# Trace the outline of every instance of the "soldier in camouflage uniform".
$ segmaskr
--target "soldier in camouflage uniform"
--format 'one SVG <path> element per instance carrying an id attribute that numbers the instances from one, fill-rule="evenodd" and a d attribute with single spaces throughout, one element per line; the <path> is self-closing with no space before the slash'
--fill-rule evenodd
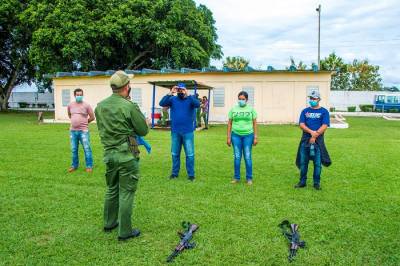
<path id="1" fill-rule="evenodd" d="M 135 138 L 129 138 L 132 136 L 145 136 L 148 132 L 148 127 L 145 118 L 136 104 L 126 99 L 130 92 L 129 77 L 124 71 L 118 71 L 110 78 L 110 84 L 113 94 L 98 104 L 95 110 L 96 118 L 101 141 L 104 147 L 104 161 L 106 165 L 106 175 L 107 191 L 105 196 L 104 213 L 104 229 L 107 233 L 118 227 L 118 240 L 126 240 L 140 235 L 139 229 L 132 229 L 131 219 L 134 195 L 136 190 L 139 177 L 139 163 L 137 142 L 132 144 Z"/>

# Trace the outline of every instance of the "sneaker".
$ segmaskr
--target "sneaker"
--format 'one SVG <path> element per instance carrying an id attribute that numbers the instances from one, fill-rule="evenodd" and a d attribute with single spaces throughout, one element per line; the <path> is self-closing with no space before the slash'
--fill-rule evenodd
<path id="1" fill-rule="evenodd" d="M 253 185 L 253 181 L 251 180 L 249 180 L 245 183 L 248 183 L 246 184 L 250 186 Z"/>
<path id="2" fill-rule="evenodd" d="M 295 185 L 295 188 L 302 188 L 306 187 L 306 184 L 301 183 L 297 183 L 299 184 Z"/>
<path id="3" fill-rule="evenodd" d="M 117 228 L 119 224 L 117 222 L 114 226 L 108 227 L 104 227 L 104 232 L 110 232 L 116 228 Z"/>
<path id="4" fill-rule="evenodd" d="M 87 168 L 86 167 L 85 172 L 90 173 L 94 172 L 93 171 L 93 169 L 91 168 Z"/>
<path id="5" fill-rule="evenodd" d="M 319 185 L 321 184 L 315 184 L 313 185 L 314 189 L 318 190 L 322 190 L 321 186 Z"/>
<path id="6" fill-rule="evenodd" d="M 170 178 L 171 179 L 175 179 L 179 176 L 174 175 L 170 175 L 169 179 Z"/>
<path id="7" fill-rule="evenodd" d="M 231 182 L 231 184 L 238 184 L 240 181 L 236 179 L 233 179 Z"/>
<path id="8" fill-rule="evenodd" d="M 194 181 L 195 179 L 195 177 L 193 176 L 191 176 L 189 177 L 188 178 L 189 181 Z"/>
<path id="9" fill-rule="evenodd" d="M 139 236 L 140 236 L 141 232 L 137 229 L 133 229 L 130 235 L 124 237 L 120 237 L 119 235 L 118 240 L 121 241 L 125 241 L 131 238 L 135 238 Z"/>
<path id="10" fill-rule="evenodd" d="M 77 168 L 71 167 L 68 169 L 69 174 L 70 173 L 71 173 L 77 170 Z"/>

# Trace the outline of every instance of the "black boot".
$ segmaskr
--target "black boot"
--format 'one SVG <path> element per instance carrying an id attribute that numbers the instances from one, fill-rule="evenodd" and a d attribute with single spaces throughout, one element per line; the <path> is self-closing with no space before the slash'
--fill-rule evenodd
<path id="1" fill-rule="evenodd" d="M 304 183 L 299 182 L 296 186 L 295 184 L 295 188 L 302 188 L 306 187 L 306 184 Z"/>

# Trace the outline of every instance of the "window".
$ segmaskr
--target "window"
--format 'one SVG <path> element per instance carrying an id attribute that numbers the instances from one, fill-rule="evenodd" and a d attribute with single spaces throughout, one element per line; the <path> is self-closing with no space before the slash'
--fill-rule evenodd
<path id="1" fill-rule="evenodd" d="M 243 89 L 242 90 L 248 93 L 248 103 L 250 106 L 254 106 L 254 88 L 252 87 L 243 87 Z"/>
<path id="2" fill-rule="evenodd" d="M 132 88 L 131 93 L 131 98 L 133 102 L 138 104 L 138 106 L 142 107 L 142 92 L 141 88 Z"/>
<path id="3" fill-rule="evenodd" d="M 379 103 L 384 103 L 385 101 L 385 96 L 383 95 L 380 95 L 376 96 L 376 102 Z"/>
<path id="4" fill-rule="evenodd" d="M 70 90 L 68 89 L 63 89 L 62 92 L 62 106 L 64 107 L 68 106 L 71 100 Z"/>
<path id="5" fill-rule="evenodd" d="M 215 88 L 213 91 L 213 107 L 224 107 L 225 105 L 225 92 L 224 88 Z"/>
<path id="6" fill-rule="evenodd" d="M 395 96 L 387 96 L 387 103 L 392 104 L 397 104 L 398 102 L 398 98 Z"/>

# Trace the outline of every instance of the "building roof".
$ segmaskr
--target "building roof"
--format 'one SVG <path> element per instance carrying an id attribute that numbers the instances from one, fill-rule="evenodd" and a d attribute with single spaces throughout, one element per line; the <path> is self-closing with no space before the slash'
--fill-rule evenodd
<path id="1" fill-rule="evenodd" d="M 209 68 L 195 69 L 188 68 L 174 69 L 162 68 L 164 69 L 159 70 L 143 68 L 142 70 L 124 70 L 128 74 L 143 75 L 166 74 L 180 73 L 181 74 L 205 73 L 236 74 L 261 73 L 265 74 L 270 73 L 319 73 L 332 74 L 332 71 L 327 71 L 315 69 L 311 70 L 277 70 L 270 66 L 265 70 L 256 70 L 250 67 L 246 67 L 243 71 L 239 71 L 225 67 L 222 69 Z M 116 72 L 116 70 L 108 70 L 106 71 L 96 71 L 82 72 L 78 71 L 72 72 L 58 72 L 55 74 L 47 74 L 43 76 L 46 78 L 52 78 L 75 77 L 83 77 L 106 76 L 110 76 Z"/>
<path id="2" fill-rule="evenodd" d="M 197 91 L 198 90 L 211 90 L 214 88 L 213 87 L 206 85 L 202 83 L 197 82 L 194 80 L 170 80 L 166 81 L 149 81 L 148 83 L 152 84 L 153 85 L 162 87 L 170 89 L 178 83 L 185 83 L 187 89 L 190 90 L 194 90 L 196 86 Z"/>

